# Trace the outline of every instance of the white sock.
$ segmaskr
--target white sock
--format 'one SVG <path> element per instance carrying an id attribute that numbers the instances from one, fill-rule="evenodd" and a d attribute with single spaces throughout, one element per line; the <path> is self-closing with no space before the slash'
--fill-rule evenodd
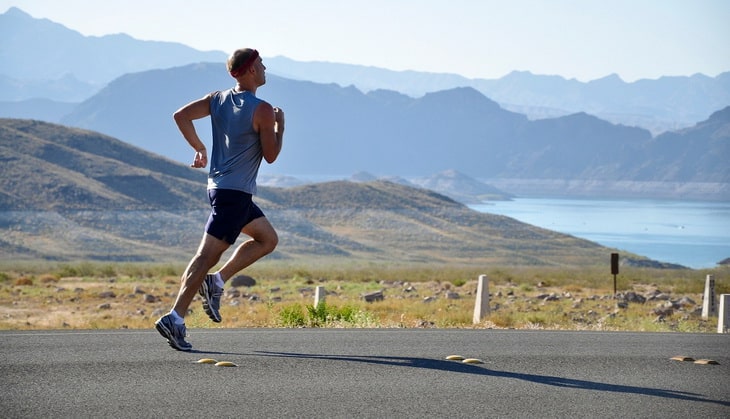
<path id="1" fill-rule="evenodd" d="M 223 288 L 224 286 L 224 281 L 223 281 L 219 272 L 217 272 L 213 274 L 215 278 L 215 282 L 218 287 Z"/>
<path id="2" fill-rule="evenodd" d="M 184 324 L 184 318 L 182 318 L 174 309 L 170 311 L 169 314 L 172 315 L 176 324 Z"/>

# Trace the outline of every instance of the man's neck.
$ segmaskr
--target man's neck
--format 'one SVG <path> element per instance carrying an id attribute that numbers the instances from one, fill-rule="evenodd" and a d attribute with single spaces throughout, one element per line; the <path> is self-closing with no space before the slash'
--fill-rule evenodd
<path id="1" fill-rule="evenodd" d="M 256 93 L 257 86 L 251 84 L 245 83 L 239 83 L 241 82 L 237 83 L 234 89 L 235 91 L 239 92 L 248 91 L 254 94 Z"/>

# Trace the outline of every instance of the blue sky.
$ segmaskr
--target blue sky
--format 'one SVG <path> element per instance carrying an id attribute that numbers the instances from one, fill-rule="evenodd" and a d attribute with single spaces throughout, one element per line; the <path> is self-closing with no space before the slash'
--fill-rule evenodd
<path id="1" fill-rule="evenodd" d="M 243 46 L 257 47 L 264 57 L 283 55 L 299 61 L 325 61 L 366 65 L 392 69 L 453 73 L 473 78 L 498 78 L 517 70 L 589 81 L 614 73 L 626 81 L 670 75 L 691 75 L 699 72 L 713 77 L 730 69 L 730 1 L 726 0 L 268 0 L 250 1 L 211 0 L 199 1 L 153 0 L 0 0 L 0 14 L 14 5 L 37 18 L 46 18 L 86 35 L 125 33 L 138 39 L 179 42 L 201 50 L 218 50 L 228 52 Z"/>

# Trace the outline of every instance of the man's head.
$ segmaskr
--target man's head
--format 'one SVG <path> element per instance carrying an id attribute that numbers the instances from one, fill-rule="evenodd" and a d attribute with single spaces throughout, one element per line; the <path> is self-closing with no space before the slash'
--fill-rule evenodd
<path id="1" fill-rule="evenodd" d="M 257 50 L 249 48 L 242 48 L 244 49 L 239 49 L 233 52 L 227 61 L 227 68 L 232 77 L 237 78 L 245 74 L 250 68 L 254 66 L 259 58 L 259 54 Z"/>

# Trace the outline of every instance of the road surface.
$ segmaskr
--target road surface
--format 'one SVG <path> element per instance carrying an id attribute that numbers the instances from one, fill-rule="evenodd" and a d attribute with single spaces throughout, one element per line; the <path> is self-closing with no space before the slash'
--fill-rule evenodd
<path id="1" fill-rule="evenodd" d="M 194 346 L 194 353 L 174 352 L 153 329 L 147 330 L 51 331 L 0 332 L 0 416 L 7 418 L 66 418 L 229 417 L 252 418 L 411 418 L 509 417 L 540 418 L 591 417 L 652 418 L 681 417 L 730 418 L 730 335 L 711 334 L 468 330 L 462 329 L 191 329 L 189 340 Z M 720 365 L 706 365 L 670 360 L 678 355 L 717 361 Z M 194 362 L 204 357 L 233 362 L 239 367 L 222 367 Z M 451 354 L 480 359 L 484 364 L 468 364 L 444 359 Z"/>

